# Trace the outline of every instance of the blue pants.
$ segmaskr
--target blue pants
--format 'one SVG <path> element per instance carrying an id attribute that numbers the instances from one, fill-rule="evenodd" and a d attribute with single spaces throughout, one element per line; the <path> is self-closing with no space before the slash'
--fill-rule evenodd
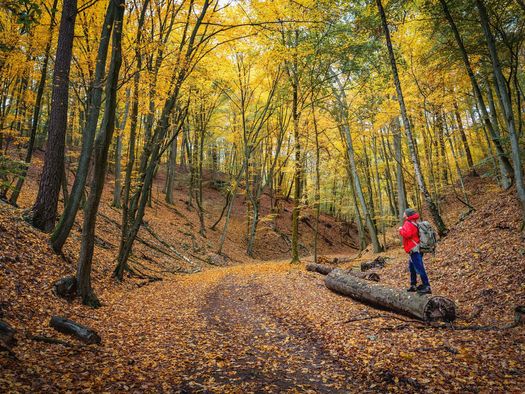
<path id="1" fill-rule="evenodd" d="M 410 283 L 415 286 L 417 282 L 417 274 L 419 274 L 421 278 L 422 282 L 424 286 L 430 286 L 428 276 L 427 276 L 423 261 L 423 257 L 421 253 L 417 252 L 414 252 L 409 255 L 409 258 Z"/>

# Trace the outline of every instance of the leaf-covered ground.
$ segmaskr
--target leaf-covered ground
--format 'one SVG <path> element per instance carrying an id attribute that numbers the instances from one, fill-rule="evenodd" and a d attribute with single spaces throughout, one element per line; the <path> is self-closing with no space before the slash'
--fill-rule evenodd
<path id="1" fill-rule="evenodd" d="M 525 351 L 523 328 L 490 332 L 435 329 L 397 320 L 394 315 L 378 311 L 334 294 L 326 289 L 320 276 L 291 267 L 286 263 L 267 263 L 213 270 L 173 281 L 151 284 L 124 295 L 106 307 L 78 318 L 97 330 L 103 337 L 103 345 L 66 347 L 25 341 L 16 349 L 17 360 L 2 360 L 4 372 L 0 382 L 3 388 L 24 391 L 105 391 L 268 392 L 292 391 L 341 392 L 368 390 L 428 391 L 520 391 L 525 383 L 524 355 Z M 349 318 L 378 316 L 384 317 L 356 322 L 346 323 Z"/>
<path id="2" fill-rule="evenodd" d="M 119 286 L 110 279 L 113 249 L 99 241 L 94 274 L 95 287 L 104 307 L 94 310 L 84 307 L 76 301 L 69 303 L 54 296 L 51 291 L 53 281 L 74 271 L 74 250 L 67 249 L 69 260 L 53 254 L 42 235 L 21 220 L 21 212 L 0 204 L 0 318 L 17 329 L 18 344 L 11 355 L 0 351 L 0 392 L 223 392 L 426 392 L 522 392 L 525 385 L 525 329 L 521 327 L 505 330 L 457 330 L 429 327 L 388 312 L 378 310 L 330 292 L 324 285 L 322 275 L 305 272 L 303 265 L 291 266 L 286 262 L 251 262 L 230 267 L 210 268 L 192 275 L 167 275 L 162 282 L 148 283 L 144 280 L 128 279 Z M 502 326 L 511 321 L 514 305 L 525 305 L 525 245 L 518 230 L 517 205 L 512 193 L 501 193 L 485 180 L 470 180 L 471 200 L 477 211 L 456 224 L 463 207 L 451 197 L 440 202 L 452 231 L 440 244 L 437 255 L 426 260 L 434 292 L 456 300 L 459 313 L 458 326 Z M 101 335 L 103 344 L 86 346 L 47 327 L 51 315 L 62 315 L 93 328 Z M 380 273 L 382 283 L 403 289 L 407 285 L 406 256 L 399 248 L 394 232 L 389 237 L 388 264 Z M 30 338 L 36 334 L 67 341 L 72 346 L 44 343 Z M 146 265 L 148 249 L 138 245 L 136 258 Z M 113 243 L 111 227 L 103 227 L 103 242 Z M 352 265 L 373 257 L 369 252 L 347 264 Z M 166 213 L 150 215 L 152 227 L 162 229 L 154 218 Z M 163 236 L 174 244 L 167 231 Z"/>

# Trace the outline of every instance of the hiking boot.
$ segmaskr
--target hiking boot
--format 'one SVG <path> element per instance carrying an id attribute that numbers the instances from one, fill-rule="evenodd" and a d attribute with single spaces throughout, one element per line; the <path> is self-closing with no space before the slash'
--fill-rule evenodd
<path id="1" fill-rule="evenodd" d="M 416 289 L 418 290 L 416 291 L 418 291 L 424 288 L 425 286 L 423 284 L 419 284 L 421 285 L 418 285 Z"/>
<path id="2" fill-rule="evenodd" d="M 416 286 L 415 285 L 411 285 L 407 290 L 407 292 L 416 292 L 418 290 Z"/>
<path id="3" fill-rule="evenodd" d="M 418 288 L 417 292 L 420 294 L 431 294 L 432 292 L 430 286 L 423 286 L 420 288 Z"/>

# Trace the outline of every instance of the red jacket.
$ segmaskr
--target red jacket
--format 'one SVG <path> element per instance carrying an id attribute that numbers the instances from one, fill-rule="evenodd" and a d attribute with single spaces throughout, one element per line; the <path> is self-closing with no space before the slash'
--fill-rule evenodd
<path id="1" fill-rule="evenodd" d="M 403 225 L 400 229 L 399 232 L 403 239 L 403 244 L 404 250 L 408 253 L 417 245 L 418 245 L 420 241 L 419 236 L 419 231 L 417 227 L 416 222 L 419 218 L 419 214 L 415 213 L 414 215 L 408 217 L 405 221 Z"/>

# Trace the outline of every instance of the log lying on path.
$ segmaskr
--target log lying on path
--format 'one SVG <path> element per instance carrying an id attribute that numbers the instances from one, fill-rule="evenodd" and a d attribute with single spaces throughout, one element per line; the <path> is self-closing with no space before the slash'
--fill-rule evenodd
<path id="1" fill-rule="evenodd" d="M 312 263 L 308 263 L 306 266 L 306 270 L 311 272 L 315 272 L 319 273 L 323 275 L 328 275 L 331 271 L 335 269 L 337 267 L 329 266 L 331 265 Z"/>
<path id="2" fill-rule="evenodd" d="M 413 316 L 425 321 L 433 321 L 440 320 L 448 322 L 454 321 L 456 317 L 456 307 L 453 301 L 445 297 L 428 295 L 423 295 L 413 292 L 407 292 L 403 290 L 389 288 L 379 284 L 374 284 L 349 274 L 343 270 L 339 269 L 334 269 L 329 273 L 325 279 L 325 285 L 331 290 L 340 294 L 348 296 L 362 302 Z"/>
<path id="3" fill-rule="evenodd" d="M 59 332 L 73 336 L 88 344 L 100 344 L 101 340 L 100 336 L 94 331 L 89 328 L 79 324 L 69 319 L 57 316 L 52 316 L 49 325 Z"/>
<path id="4" fill-rule="evenodd" d="M 378 257 L 373 260 L 374 261 L 365 262 L 361 263 L 361 271 L 365 271 L 376 268 L 383 268 L 386 264 L 386 259 L 382 256 L 378 256 Z"/>
<path id="5" fill-rule="evenodd" d="M 322 264 L 339 264 L 348 263 L 356 259 L 356 256 L 342 256 L 333 258 L 325 256 L 318 256 L 318 257 L 317 261 Z M 310 262 L 316 262 L 314 261 L 310 260 L 312 261 Z"/>
<path id="6" fill-rule="evenodd" d="M 308 271 L 319 273 L 323 275 L 328 275 L 332 271 L 338 267 L 322 264 L 310 263 L 305 266 Z M 380 275 L 374 272 L 370 273 L 361 272 L 356 270 L 345 270 L 344 272 L 350 275 L 355 276 L 359 278 L 371 281 L 378 282 L 380 281 Z"/>

